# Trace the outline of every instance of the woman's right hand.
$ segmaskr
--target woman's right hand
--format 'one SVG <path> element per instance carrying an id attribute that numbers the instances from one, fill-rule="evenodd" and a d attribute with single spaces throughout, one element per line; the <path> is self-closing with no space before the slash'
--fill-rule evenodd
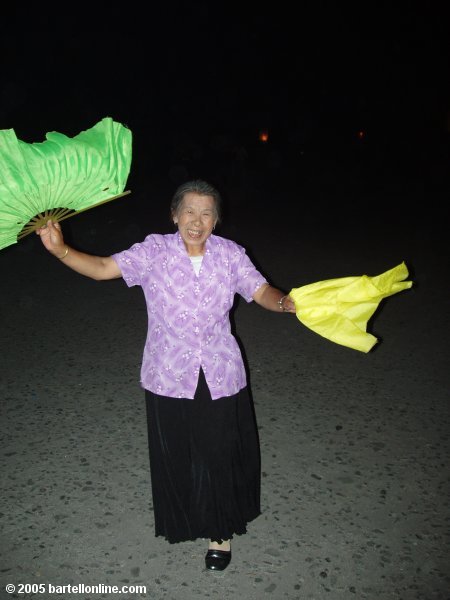
<path id="1" fill-rule="evenodd" d="M 39 235 L 44 246 L 50 253 L 57 257 L 62 256 L 67 248 L 66 244 L 65 244 L 60 224 L 49 219 L 46 225 L 36 230 L 36 234 Z"/>

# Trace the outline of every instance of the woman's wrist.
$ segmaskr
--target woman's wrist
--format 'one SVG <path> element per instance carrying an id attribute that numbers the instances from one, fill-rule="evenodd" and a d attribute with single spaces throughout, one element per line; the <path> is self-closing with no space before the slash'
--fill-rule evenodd
<path id="1" fill-rule="evenodd" d="M 56 257 L 60 260 L 63 260 L 65 257 L 66 259 L 66 257 L 69 252 L 69 246 L 66 246 L 66 249 L 62 256 L 58 256 Z"/>
<path id="2" fill-rule="evenodd" d="M 278 301 L 278 305 L 279 309 L 283 312 L 285 312 L 284 303 L 285 298 L 286 300 L 287 295 L 283 295 Z"/>

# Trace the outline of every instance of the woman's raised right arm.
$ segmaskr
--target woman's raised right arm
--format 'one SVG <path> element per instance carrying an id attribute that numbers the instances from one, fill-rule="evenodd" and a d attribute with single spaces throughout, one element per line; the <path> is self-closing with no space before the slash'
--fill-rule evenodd
<path id="1" fill-rule="evenodd" d="M 117 264 L 111 256 L 105 257 L 96 256 L 84 253 L 70 247 L 65 243 L 59 222 L 53 223 L 50 219 L 46 225 L 36 231 L 46 249 L 70 268 L 83 275 L 96 280 L 107 280 L 121 277 L 121 272 Z"/>

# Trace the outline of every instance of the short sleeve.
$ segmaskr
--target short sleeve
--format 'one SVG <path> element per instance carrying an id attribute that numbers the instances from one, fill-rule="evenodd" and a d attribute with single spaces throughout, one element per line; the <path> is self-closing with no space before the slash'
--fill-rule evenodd
<path id="1" fill-rule="evenodd" d="M 237 282 L 236 291 L 248 302 L 252 302 L 254 293 L 264 284 L 268 283 L 266 279 L 256 268 L 248 256 L 243 248 L 241 247 L 239 261 L 237 265 Z"/>
<path id="2" fill-rule="evenodd" d="M 158 238 L 162 237 L 151 233 L 143 242 L 136 243 L 126 250 L 113 254 L 112 256 L 121 271 L 123 279 L 129 287 L 137 285 L 142 285 L 143 279 L 147 272 L 150 264 L 157 254 L 161 251 L 162 243 Z"/>

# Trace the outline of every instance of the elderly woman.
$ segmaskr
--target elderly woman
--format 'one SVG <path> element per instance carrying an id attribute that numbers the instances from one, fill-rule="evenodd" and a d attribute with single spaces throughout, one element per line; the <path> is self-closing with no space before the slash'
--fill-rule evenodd
<path id="1" fill-rule="evenodd" d="M 180 186 L 171 201 L 171 217 L 178 229 L 175 234 L 151 234 L 128 249 L 108 257 L 88 255 L 68 246 L 64 241 L 59 224 L 50 222 L 37 232 L 47 250 L 76 272 L 96 280 L 106 280 L 122 277 L 128 286 L 140 285 L 144 292 L 148 314 L 148 329 L 141 368 L 141 384 L 146 394 L 151 481 L 156 536 L 163 536 L 171 543 L 203 538 L 210 541 L 204 562 L 208 570 L 224 570 L 232 559 L 230 541 L 234 535 L 245 534 L 247 524 L 260 514 L 260 461 L 257 429 L 246 380 L 246 374 L 239 346 L 231 331 L 229 316 L 236 292 L 248 302 L 253 300 L 266 309 L 279 312 L 296 312 L 292 300 L 281 291 L 271 286 L 251 262 L 242 246 L 212 233 L 220 218 L 221 199 L 217 190 L 201 179 Z"/>

